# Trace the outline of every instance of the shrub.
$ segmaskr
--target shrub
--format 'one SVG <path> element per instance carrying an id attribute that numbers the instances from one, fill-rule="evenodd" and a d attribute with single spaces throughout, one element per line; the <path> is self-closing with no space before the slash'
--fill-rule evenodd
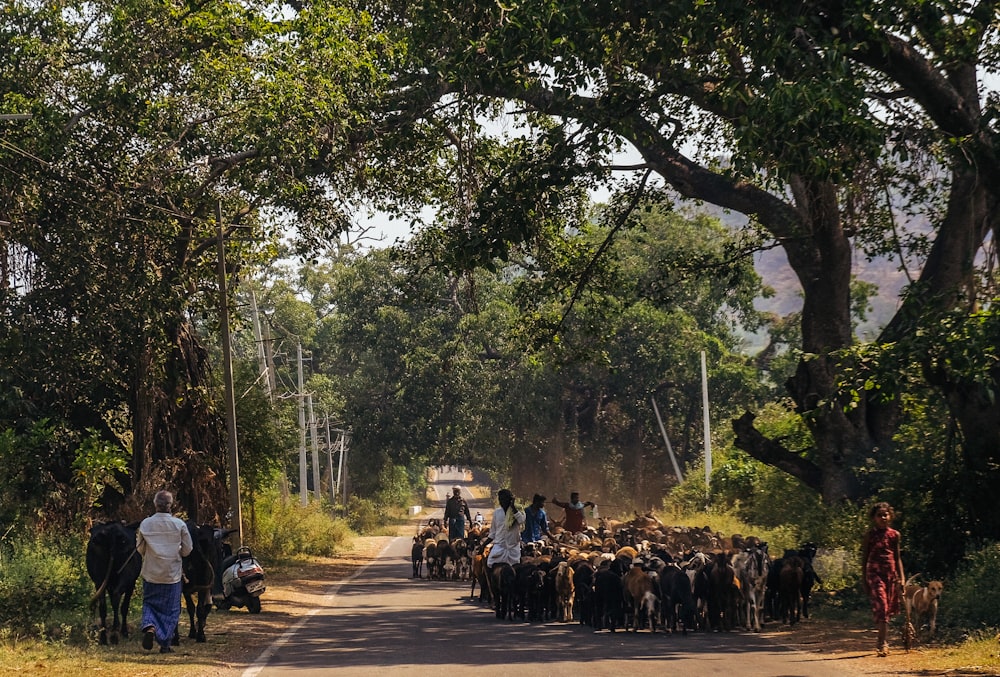
<path id="1" fill-rule="evenodd" d="M 24 537 L 10 544 L 0 561 L 0 624 L 25 635 L 44 633 L 47 625 L 57 612 L 76 612 L 76 623 L 83 624 L 83 617 L 78 611 L 86 608 L 89 602 L 90 582 L 86 574 L 82 546 L 78 538 L 44 534 L 34 537 Z"/>
<path id="2" fill-rule="evenodd" d="M 349 500 L 347 519 L 352 529 L 359 533 L 371 534 L 375 532 L 386 523 L 388 516 L 373 500 L 352 496 Z"/>
<path id="3" fill-rule="evenodd" d="M 255 500 L 255 519 L 252 531 L 246 539 L 258 557 L 265 559 L 282 559 L 297 555 L 310 555 L 329 556 L 348 543 L 352 536 L 348 523 L 332 515 L 324 502 L 312 501 L 306 506 L 302 506 L 297 499 L 285 500 L 276 489 L 260 493 Z"/>
<path id="4" fill-rule="evenodd" d="M 953 579 L 946 586 L 942 600 L 942 614 L 945 608 L 952 625 L 958 625 L 970 629 L 1000 627 L 1000 588 L 994 581 L 1000 562 L 1000 543 L 992 543 L 966 556 Z"/>

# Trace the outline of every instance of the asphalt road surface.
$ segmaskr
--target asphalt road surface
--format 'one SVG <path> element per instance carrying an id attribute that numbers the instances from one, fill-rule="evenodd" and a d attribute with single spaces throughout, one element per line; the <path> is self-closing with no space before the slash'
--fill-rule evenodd
<path id="1" fill-rule="evenodd" d="M 498 621 L 491 610 L 470 599 L 470 583 L 411 579 L 410 536 L 394 539 L 373 563 L 327 595 L 325 606 L 314 610 L 263 651 L 258 661 L 244 672 L 244 677 L 314 676 L 339 677 L 475 675 L 539 675 L 549 677 L 638 677 L 671 674 L 693 677 L 715 675 L 731 677 L 842 677 L 853 672 L 841 662 L 828 656 L 795 651 L 752 633 L 691 633 L 685 636 L 656 633 L 596 632 L 577 623 L 532 623 Z M 440 516 L 443 502 L 453 485 L 468 487 L 463 475 L 454 470 L 438 473 L 436 488 L 440 502 L 425 517 Z M 492 509 L 487 502 L 469 502 L 473 516 L 478 508 L 488 520 Z M 472 495 L 464 488 L 463 494 L 469 501 Z"/>

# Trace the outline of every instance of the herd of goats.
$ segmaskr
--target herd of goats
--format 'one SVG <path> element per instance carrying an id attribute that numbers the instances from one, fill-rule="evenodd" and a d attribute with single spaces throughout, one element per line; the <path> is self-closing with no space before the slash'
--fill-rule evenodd
<path id="1" fill-rule="evenodd" d="M 812 565 L 817 548 L 812 542 L 772 559 L 765 543 L 756 537 L 724 536 L 707 528 L 664 526 L 652 513 L 638 514 L 628 522 L 600 519 L 600 525 L 575 534 L 551 527 L 549 538 L 523 545 L 520 564 L 485 566 L 489 550 L 488 527 L 473 525 L 464 539 L 450 540 L 436 518 L 417 529 L 412 548 L 413 578 L 471 582 L 470 596 L 474 599 L 477 584 L 480 603 L 492 605 L 498 619 L 534 622 L 576 620 L 597 630 L 663 630 L 668 633 L 692 630 L 729 631 L 740 627 L 759 632 L 766 619 L 791 624 L 808 615 L 810 592 L 821 581 Z"/>

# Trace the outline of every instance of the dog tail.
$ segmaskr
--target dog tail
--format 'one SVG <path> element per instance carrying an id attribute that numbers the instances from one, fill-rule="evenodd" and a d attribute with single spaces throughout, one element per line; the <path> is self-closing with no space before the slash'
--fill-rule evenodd
<path id="1" fill-rule="evenodd" d="M 913 585 L 917 585 L 921 574 L 919 573 L 913 575 L 908 579 L 906 580 L 905 585 L 908 586 Z"/>

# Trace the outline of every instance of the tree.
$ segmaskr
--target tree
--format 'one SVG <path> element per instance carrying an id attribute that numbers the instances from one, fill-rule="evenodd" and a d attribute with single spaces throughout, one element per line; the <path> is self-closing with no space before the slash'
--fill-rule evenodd
<path id="1" fill-rule="evenodd" d="M 226 513 L 224 427 L 211 396 L 208 355 L 192 318 L 217 308 L 215 248 L 221 225 L 232 277 L 254 262 L 274 235 L 258 217 L 264 209 L 328 233 L 347 226 L 343 206 L 328 190 L 339 174 L 327 168 L 320 177 L 308 165 L 337 152 L 349 158 L 339 131 L 357 121 L 368 88 L 377 88 L 370 50 L 379 49 L 364 18 L 346 8 L 319 4 L 290 21 L 272 21 L 268 4 L 222 3 L 183 6 L 157 0 L 108 3 L 17 3 L 4 6 L 0 111 L 33 113 L 0 148 L 0 212 L 4 217 L 3 306 L 4 391 L 24 393 L 6 412 L 13 422 L 36 420 L 42 411 L 65 420 L 71 430 L 97 429 L 103 438 L 132 451 L 130 472 L 123 480 L 125 495 L 109 495 L 105 510 L 130 519 L 146 513 L 150 491 L 171 484 L 190 516 L 205 522 Z M 334 162 L 345 176 L 357 165 Z M 55 459 L 54 469 L 70 467 L 66 459 Z"/>
<path id="2" fill-rule="evenodd" d="M 791 449 L 755 430 L 751 412 L 734 421 L 738 445 L 753 456 L 795 475 L 830 501 L 862 498 L 874 490 L 858 473 L 869 457 L 890 454 L 900 409 L 870 389 L 857 398 L 843 388 L 850 364 L 841 352 L 854 344 L 851 319 L 851 262 L 855 244 L 873 254 L 897 249 L 890 221 L 896 211 L 927 212 L 934 229 L 927 248 L 905 251 L 921 270 L 920 288 L 909 294 L 881 341 L 933 326 L 938 312 L 968 305 L 976 295 L 973 262 L 996 218 L 996 97 L 980 91 L 980 71 L 997 69 L 995 7 L 987 2 L 969 6 L 911 2 L 809 3 L 795 7 L 736 2 L 663 3 L 622 7 L 580 2 L 529 2 L 511 6 L 443 1 L 419 4 L 371 3 L 380 25 L 408 34 L 410 49 L 397 69 L 388 121 L 405 130 L 448 125 L 450 101 L 474 106 L 485 116 L 507 100 L 522 108 L 529 136 L 512 142 L 528 149 L 484 182 L 476 203 L 473 231 L 495 252 L 530 230 L 533 215 L 555 206 L 561 190 L 603 177 L 611 169 L 606 150 L 628 142 L 639 152 L 642 168 L 656 173 L 679 195 L 747 214 L 769 240 L 782 247 L 803 289 L 801 360 L 786 387 L 812 434 L 812 449 Z M 995 403 L 967 376 L 943 389 L 975 458 L 987 463 L 1000 448 Z M 905 208 L 886 204 L 887 191 L 906 198 Z M 944 181 L 927 181 L 934 167 L 950 173 Z M 936 212 L 938 190 L 946 209 Z"/>

